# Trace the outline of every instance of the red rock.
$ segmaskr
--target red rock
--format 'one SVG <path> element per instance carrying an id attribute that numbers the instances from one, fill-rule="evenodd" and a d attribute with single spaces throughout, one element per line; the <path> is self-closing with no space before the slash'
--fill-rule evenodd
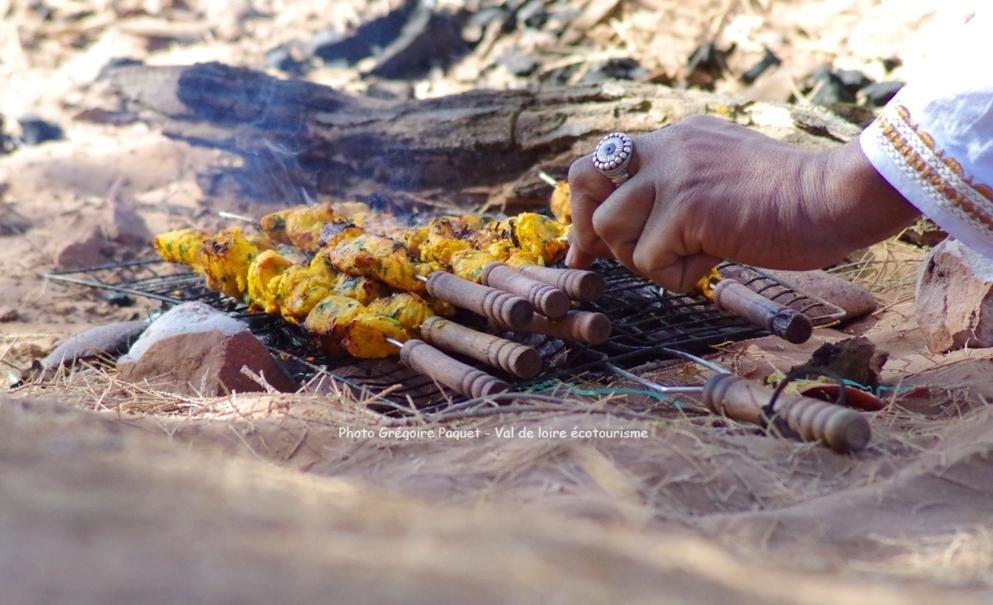
<path id="1" fill-rule="evenodd" d="M 65 230 L 57 239 L 59 243 L 54 252 L 54 261 L 57 268 L 64 269 L 91 266 L 110 262 L 130 251 L 144 249 L 153 238 L 144 220 L 135 212 L 130 203 L 120 192 L 120 187 L 116 184 L 109 196 L 109 203 L 98 219 L 83 222 L 82 226 L 72 224 L 67 226 Z"/>
<path id="2" fill-rule="evenodd" d="M 972 250 L 957 240 L 946 240 L 934 248 L 924 264 L 917 285 L 917 321 L 929 350 L 938 353 L 965 347 L 976 348 L 985 348 L 993 346 L 993 261 Z"/>
<path id="3" fill-rule="evenodd" d="M 19 318 L 19 314 L 17 309 L 10 307 L 4 306 L 0 308 L 0 323 L 10 322 L 15 321 Z"/>
<path id="4" fill-rule="evenodd" d="M 134 344 L 128 353 L 117 361 L 122 380 L 135 383 L 147 381 L 172 392 L 206 395 L 220 395 L 232 392 L 264 391 L 263 387 L 243 373 L 241 368 L 246 367 L 256 374 L 262 375 L 269 384 L 278 390 L 286 392 L 295 391 L 297 386 L 259 340 L 248 330 L 246 325 L 201 303 L 186 303 L 172 309 L 156 320 Z"/>

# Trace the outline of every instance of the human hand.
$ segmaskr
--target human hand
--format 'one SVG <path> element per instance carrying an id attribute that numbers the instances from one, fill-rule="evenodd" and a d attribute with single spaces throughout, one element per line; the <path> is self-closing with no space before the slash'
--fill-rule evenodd
<path id="1" fill-rule="evenodd" d="M 686 292 L 722 258 L 767 268 L 799 270 L 815 269 L 841 261 L 847 253 L 890 236 L 911 222 L 918 212 L 873 169 L 856 140 L 831 151 L 806 151 L 718 118 L 696 115 L 667 128 L 635 138 L 635 156 L 629 169 L 633 176 L 618 188 L 594 168 L 590 155 L 574 162 L 569 174 L 573 220 L 567 264 L 583 268 L 599 257 L 612 258 L 669 290 Z"/>

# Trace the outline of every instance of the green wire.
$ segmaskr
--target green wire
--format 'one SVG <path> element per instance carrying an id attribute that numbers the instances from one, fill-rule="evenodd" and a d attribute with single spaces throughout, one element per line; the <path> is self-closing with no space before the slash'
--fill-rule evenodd
<path id="1" fill-rule="evenodd" d="M 561 381 L 545 381 L 531 386 L 526 390 L 539 393 L 557 389 L 564 386 L 568 393 L 588 397 L 598 397 L 606 395 L 637 395 L 646 396 L 658 401 L 669 403 L 678 410 L 684 410 L 688 406 L 678 397 L 670 396 L 647 389 L 618 387 L 583 388 Z"/>

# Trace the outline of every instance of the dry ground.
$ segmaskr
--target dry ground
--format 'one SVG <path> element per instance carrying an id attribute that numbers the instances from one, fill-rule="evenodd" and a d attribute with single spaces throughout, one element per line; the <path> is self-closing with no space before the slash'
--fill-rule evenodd
<path id="1" fill-rule="evenodd" d="M 874 445 L 856 456 L 843 456 L 635 398 L 591 401 L 564 393 L 558 402 L 521 403 L 499 414 L 486 405 L 395 426 L 323 383 L 316 394 L 188 398 L 152 386 L 120 384 L 112 371 L 86 366 L 0 399 L 0 581 L 4 603 L 231 602 L 403 602 L 985 603 L 993 596 L 993 415 L 987 405 L 993 352 L 967 351 L 937 357 L 924 354 L 913 316 L 913 276 L 923 251 L 892 243 L 877 247 L 846 270 L 851 278 L 871 287 L 886 306 L 873 317 L 841 331 L 820 330 L 816 342 L 799 347 L 767 339 L 729 347 L 721 360 L 746 375 L 760 376 L 800 361 L 820 342 L 863 332 L 892 355 L 883 377 L 895 390 L 889 408 L 873 416 Z M 122 127 L 71 119 L 105 101 L 95 76 L 111 57 L 130 56 L 158 64 L 219 60 L 256 67 L 272 45 L 385 12 L 388 2 L 185 3 L 133 2 L 46 2 L 55 16 L 45 21 L 25 3 L 0 3 L 0 111 L 9 123 L 29 110 L 61 121 L 69 139 L 0 156 L 0 256 L 0 305 L 17 308 L 19 319 L 1 324 L 0 373 L 13 373 L 79 327 L 145 314 L 152 306 L 117 308 L 92 293 L 47 284 L 38 276 L 52 268 L 52 253 L 61 241 L 105 210 L 111 184 L 131 200 L 153 231 L 191 222 L 208 226 L 224 201 L 203 198 L 192 177 L 212 154 L 166 139 L 140 123 Z M 875 74 L 884 58 L 900 56 L 909 70 L 921 47 L 916 40 L 940 24 L 925 2 L 855 0 L 676 2 L 628 2 L 565 50 L 538 37 L 495 44 L 527 44 L 543 65 L 594 58 L 623 49 L 652 72 L 678 79 L 690 49 L 716 32 L 742 49 L 732 59 L 745 67 L 770 44 L 787 63 L 747 91 L 732 77 L 718 82 L 718 89 L 783 101 L 812 68 L 827 60 Z M 479 74 L 488 57 L 474 54 L 451 70 L 414 82 L 415 95 L 430 96 L 482 86 L 524 86 L 527 82 L 499 70 Z M 509 426 L 540 428 L 646 428 L 648 439 L 503 439 L 491 432 Z M 461 441 L 348 438 L 339 428 L 479 427 L 491 435 Z M 368 85 L 351 70 L 320 68 L 312 78 L 361 93 Z"/>

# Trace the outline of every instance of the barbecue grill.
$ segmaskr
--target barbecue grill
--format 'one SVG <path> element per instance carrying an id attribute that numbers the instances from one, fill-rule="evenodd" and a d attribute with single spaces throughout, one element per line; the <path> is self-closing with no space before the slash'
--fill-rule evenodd
<path id="1" fill-rule="evenodd" d="M 581 304 L 580 309 L 605 313 L 614 325 L 609 340 L 597 346 L 569 343 L 539 334 L 518 334 L 486 326 L 481 318 L 467 314 L 461 323 L 533 346 L 541 355 L 545 370 L 534 379 L 522 380 L 502 375 L 516 390 L 528 391 L 606 371 L 607 364 L 628 369 L 647 363 L 671 359 L 664 349 L 675 349 L 698 354 L 710 352 L 715 345 L 765 335 L 764 331 L 743 319 L 718 308 L 699 295 L 667 293 L 612 261 L 598 261 L 594 269 L 606 277 L 606 294 L 597 302 Z M 325 372 L 354 389 L 380 394 L 395 406 L 425 407 L 460 400 L 437 387 L 436 383 L 400 364 L 396 358 L 381 360 L 358 360 L 351 358 L 328 358 L 312 345 L 301 329 L 277 317 L 251 311 L 244 303 L 208 289 L 202 277 L 185 267 L 155 259 L 127 261 L 47 274 L 48 280 L 101 289 L 160 301 L 164 309 L 188 301 L 201 301 L 247 323 L 256 336 L 284 361 L 292 375 L 303 384 Z M 771 276 L 751 267 L 735 266 L 740 281 L 761 294 L 807 315 L 816 326 L 838 321 L 844 311 L 826 301 L 797 292 Z"/>

